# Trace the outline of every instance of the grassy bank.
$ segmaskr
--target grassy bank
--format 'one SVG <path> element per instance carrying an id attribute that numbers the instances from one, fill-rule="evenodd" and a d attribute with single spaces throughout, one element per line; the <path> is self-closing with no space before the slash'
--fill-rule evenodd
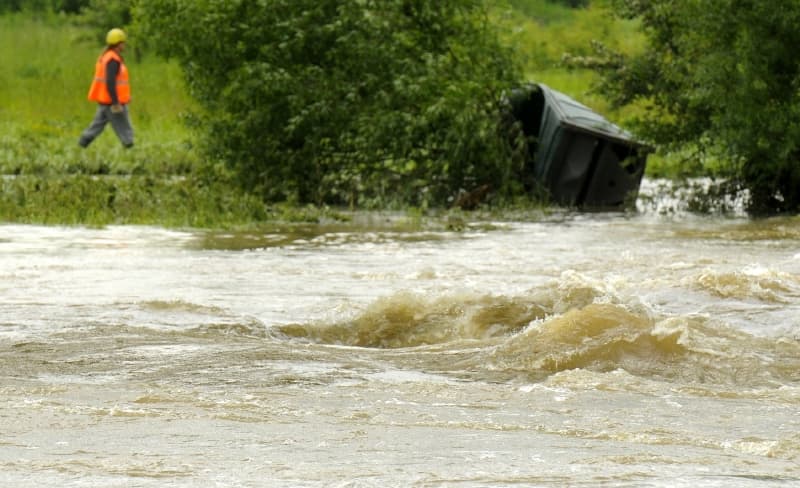
<path id="1" fill-rule="evenodd" d="M 163 225 L 177 227 L 224 227 L 246 225 L 267 217 L 267 209 L 257 200 L 239 191 L 222 171 L 201 161 L 182 118 L 195 107 L 185 91 L 179 66 L 155 57 L 126 55 L 131 73 L 133 92 L 131 115 L 136 134 L 136 148 L 124 151 L 110 126 L 87 150 L 77 146 L 78 136 L 94 116 L 95 106 L 86 97 L 96 58 L 104 46 L 96 45 L 94 33 L 73 24 L 70 19 L 60 16 L 0 15 L 0 57 L 4 60 L 0 70 L 0 172 L 3 176 L 0 198 L 0 221 L 100 225 L 118 223 Z"/>
<path id="2" fill-rule="evenodd" d="M 7 174 L 36 173 L 65 173 L 105 171 L 128 173 L 139 171 L 162 173 L 185 172 L 197 163 L 197 156 L 191 149 L 190 135 L 180 120 L 182 113 L 192 109 L 192 103 L 186 94 L 178 66 L 158 59 L 146 57 L 140 61 L 127 58 L 132 73 L 133 99 L 131 109 L 137 142 L 136 152 L 131 155 L 121 155 L 118 141 L 110 128 L 85 152 L 76 147 L 78 136 L 94 116 L 95 105 L 85 99 L 93 72 L 94 62 L 102 48 L 92 41 L 91 31 L 72 25 L 67 18 L 56 16 L 34 19 L 27 15 L 0 16 L 0 56 L 4 60 L 0 72 L 0 144 L 0 172 Z"/>
<path id="3" fill-rule="evenodd" d="M 126 52 L 133 88 L 131 115 L 136 134 L 136 148 L 124 151 L 110 127 L 87 149 L 78 148 L 77 137 L 93 117 L 95 106 L 85 99 L 96 58 L 103 47 L 97 44 L 96 33 L 78 25 L 66 16 L 0 15 L 0 140 L 0 172 L 3 176 L 0 197 L 0 222 L 62 223 L 95 225 L 120 224 L 152 224 L 179 227 L 230 227 L 254 225 L 267 218 L 309 219 L 306 208 L 298 212 L 274 211 L 238 189 L 223 170 L 201 160 L 191 133 L 182 122 L 186 114 L 198 108 L 187 95 L 179 65 L 151 56 L 138 57 Z M 569 70 L 561 64 L 562 53 L 587 54 L 591 39 L 600 39 L 612 46 L 624 48 L 634 36 L 632 26 L 612 23 L 599 9 L 572 10 L 541 0 L 512 0 L 513 8 L 495 13 L 506 26 L 507 38 L 527 65 L 528 79 L 545 83 L 568 94 L 620 123 L 630 114 L 612 113 L 602 100 L 589 92 L 594 76 L 591 72 Z"/>

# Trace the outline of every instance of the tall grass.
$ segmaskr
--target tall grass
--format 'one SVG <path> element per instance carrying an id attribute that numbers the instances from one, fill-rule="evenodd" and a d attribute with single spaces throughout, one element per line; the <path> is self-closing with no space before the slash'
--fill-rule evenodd
<path id="1" fill-rule="evenodd" d="M 92 42 L 92 33 L 59 16 L 36 18 L 21 14 L 0 16 L 0 115 L 0 172 L 14 174 L 47 170 L 58 172 L 84 167 L 89 170 L 102 165 L 113 166 L 120 171 L 145 168 L 160 171 L 184 171 L 196 162 L 196 155 L 191 152 L 191 135 L 181 121 L 181 114 L 194 108 L 184 88 L 179 67 L 161 59 L 146 57 L 138 63 L 132 56 L 125 56 L 131 72 L 133 100 L 130 106 L 132 121 L 136 134 L 137 149 L 129 155 L 121 156 L 119 142 L 110 127 L 85 152 L 77 149 L 78 136 L 93 117 L 96 106 L 85 98 L 93 75 L 94 63 L 103 47 Z"/>
<path id="2" fill-rule="evenodd" d="M 629 53 L 637 50 L 643 41 L 635 23 L 613 18 L 600 2 L 594 2 L 587 8 L 570 9 L 547 0 L 508 0 L 512 8 L 504 13 L 503 21 L 507 27 L 507 40 L 523 60 L 529 80 L 544 83 L 572 97 L 617 122 L 624 122 L 634 111 L 618 112 L 613 110 L 604 99 L 591 89 L 598 80 L 597 74 L 591 70 L 570 68 L 563 61 L 565 55 L 582 56 L 592 55 L 592 43 L 598 41 L 613 49 Z"/>
<path id="3" fill-rule="evenodd" d="M 94 116 L 96 105 L 86 99 L 96 59 L 104 47 L 95 43 L 96 33 L 70 23 L 69 18 L 56 15 L 13 14 L 0 17 L 0 125 L 0 221 L 102 225 L 114 223 L 201 227 L 225 227 L 247 225 L 265 218 L 266 210 L 260 201 L 241 192 L 221 169 L 202 161 L 194 148 L 191 133 L 182 122 L 182 115 L 196 108 L 184 87 L 180 67 L 174 63 L 148 56 L 138 60 L 128 52 L 125 57 L 131 73 L 132 99 L 130 110 L 136 136 L 136 148 L 124 151 L 110 126 L 86 150 L 78 147 L 78 137 Z"/>

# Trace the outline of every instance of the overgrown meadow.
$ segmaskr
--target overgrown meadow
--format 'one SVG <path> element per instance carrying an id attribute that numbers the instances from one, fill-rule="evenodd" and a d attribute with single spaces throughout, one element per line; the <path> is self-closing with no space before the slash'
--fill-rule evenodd
<path id="1" fill-rule="evenodd" d="M 3 176 L 0 198 L 0 220 L 17 222 L 100 225 L 122 223 L 196 227 L 235 225 L 266 217 L 263 205 L 227 184 L 224 173 L 215 174 L 215 168 L 200 161 L 192 145 L 190 132 L 181 119 L 194 107 L 185 92 L 179 67 L 163 60 L 145 56 L 138 61 L 128 52 L 134 86 L 134 100 L 131 108 L 136 137 L 136 148 L 124 151 L 110 126 L 87 150 L 78 146 L 77 137 L 93 117 L 95 105 L 85 100 L 95 61 L 101 50 L 91 32 L 75 26 L 66 18 L 59 16 L 6 15 L 0 17 L 0 56 L 4 61 L 0 73 L 0 172 Z"/>
<path id="2" fill-rule="evenodd" d="M 186 95 L 180 65 L 131 49 L 124 54 L 131 71 L 133 97 L 131 115 L 137 142 L 132 150 L 123 149 L 110 126 L 87 150 L 77 145 L 78 136 L 92 118 L 96 106 L 85 99 L 96 59 L 102 48 L 94 32 L 61 15 L 8 14 L 0 16 L 0 154 L 2 189 L 0 196 L 0 221 L 29 223 L 101 225 L 116 224 L 149 224 L 173 227 L 242 227 L 276 219 L 309 219 L 309 211 L 265 206 L 259 199 L 240 190 L 223 166 L 202 159 L 187 121 L 199 107 Z M 593 76 L 590 72 L 565 68 L 560 60 L 565 52 L 587 54 L 592 40 L 599 38 L 617 48 L 634 49 L 636 36 L 633 26 L 615 23 L 599 9 L 569 9 L 540 0 L 518 0 L 510 3 L 515 7 L 495 11 L 496 20 L 504 26 L 507 40 L 524 60 L 530 79 L 545 83 L 572 96 L 621 123 L 630 114 L 610 113 L 605 103 L 590 92 Z M 320 215 L 327 210 L 318 209 L 310 215 Z"/>

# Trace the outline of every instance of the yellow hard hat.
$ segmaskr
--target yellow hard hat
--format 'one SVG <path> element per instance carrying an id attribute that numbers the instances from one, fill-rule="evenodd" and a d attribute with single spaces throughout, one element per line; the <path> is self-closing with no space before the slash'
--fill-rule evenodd
<path id="1" fill-rule="evenodd" d="M 112 46 L 126 41 L 127 37 L 124 31 L 118 28 L 113 28 L 107 33 L 106 40 L 107 45 Z"/>

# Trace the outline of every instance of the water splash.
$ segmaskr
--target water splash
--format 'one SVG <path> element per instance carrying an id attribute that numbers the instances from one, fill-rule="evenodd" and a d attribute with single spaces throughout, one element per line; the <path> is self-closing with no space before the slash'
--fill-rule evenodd
<path id="1" fill-rule="evenodd" d="M 600 372 L 623 370 L 633 375 L 661 381 L 773 387 L 800 379 L 800 342 L 785 338 L 757 337 L 702 315 L 665 315 L 657 313 L 638 298 L 621 295 L 610 281 L 595 281 L 573 272 L 567 272 L 547 286 L 515 297 L 454 294 L 430 298 L 406 291 L 379 299 L 354 319 L 333 323 L 290 324 L 278 327 L 278 331 L 290 340 L 384 350 L 414 349 L 418 359 L 428 351 L 431 363 L 426 368 L 457 373 L 471 371 L 484 377 L 540 381 L 557 373 L 579 369 Z M 444 364 L 441 355 L 450 355 Z"/>
<path id="2" fill-rule="evenodd" d="M 680 181 L 664 179 L 654 179 L 644 178 L 641 184 L 636 205 L 637 211 L 647 214 L 666 215 L 681 215 L 693 213 L 726 215 L 743 217 L 747 215 L 746 209 L 749 196 L 746 191 L 740 191 L 734 194 L 727 194 L 719 188 L 720 182 L 709 178 L 696 178 Z"/>

